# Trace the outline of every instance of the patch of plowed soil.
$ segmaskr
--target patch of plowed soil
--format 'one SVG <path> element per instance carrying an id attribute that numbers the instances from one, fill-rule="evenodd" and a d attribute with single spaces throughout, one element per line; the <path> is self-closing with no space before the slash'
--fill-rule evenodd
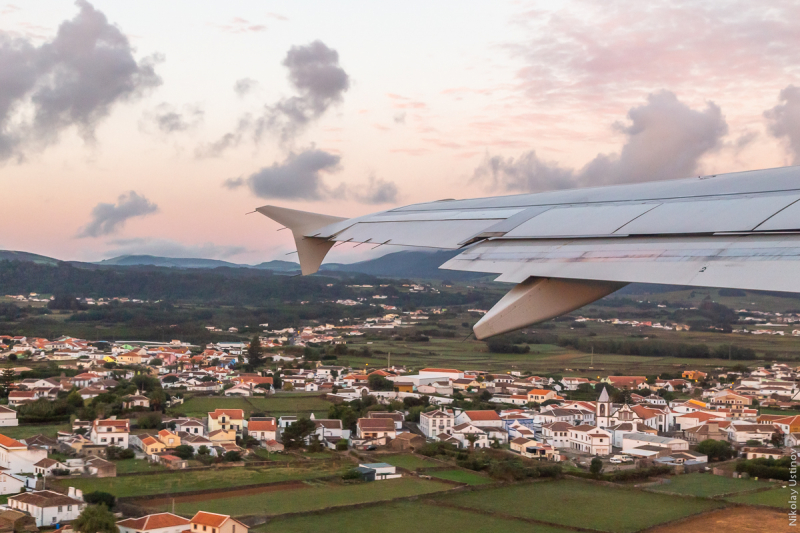
<path id="1" fill-rule="evenodd" d="M 309 486 L 301 481 L 260 487 L 254 487 L 246 489 L 180 496 L 166 496 L 162 498 L 136 502 L 140 505 L 148 507 L 158 507 L 166 505 L 171 505 L 173 501 L 176 503 L 183 503 L 200 502 L 225 498 L 233 498 L 271 492 L 302 489 Z"/>
<path id="2" fill-rule="evenodd" d="M 735 507 L 708 513 L 669 525 L 658 527 L 647 531 L 651 533 L 709 533 L 714 532 L 737 533 L 771 533 L 786 532 L 796 529 L 789 526 L 788 514 L 782 511 L 750 507 Z"/>

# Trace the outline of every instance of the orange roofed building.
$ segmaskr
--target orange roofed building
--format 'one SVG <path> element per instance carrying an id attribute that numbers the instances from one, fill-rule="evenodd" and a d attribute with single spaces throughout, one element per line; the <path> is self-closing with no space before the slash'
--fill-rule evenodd
<path id="1" fill-rule="evenodd" d="M 248 533 L 249 527 L 227 515 L 198 511 L 190 521 L 191 525 L 187 533 Z"/>
<path id="2" fill-rule="evenodd" d="M 116 526 L 119 528 L 119 533 L 180 533 L 186 530 L 189 526 L 191 520 L 169 513 L 158 513 L 136 518 L 132 518 L 119 521 Z"/>
<path id="3" fill-rule="evenodd" d="M 242 409 L 218 409 L 208 413 L 208 432 L 210 433 L 219 430 L 233 430 L 238 434 L 242 433 L 244 426 L 244 413 Z"/>

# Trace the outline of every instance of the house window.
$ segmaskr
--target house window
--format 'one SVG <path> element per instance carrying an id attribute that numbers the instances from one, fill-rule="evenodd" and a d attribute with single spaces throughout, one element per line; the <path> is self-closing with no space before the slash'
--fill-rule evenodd
<path id="1" fill-rule="evenodd" d="M 61 513 L 63 510 L 62 506 L 58 506 L 58 513 Z"/>
<path id="2" fill-rule="evenodd" d="M 204 524 L 203 527 L 203 531 L 206 531 L 207 528 Z"/>
<path id="3" fill-rule="evenodd" d="M 68 511 L 71 511 L 72 510 L 72 506 L 70 505 L 68 505 L 67 508 Z"/>

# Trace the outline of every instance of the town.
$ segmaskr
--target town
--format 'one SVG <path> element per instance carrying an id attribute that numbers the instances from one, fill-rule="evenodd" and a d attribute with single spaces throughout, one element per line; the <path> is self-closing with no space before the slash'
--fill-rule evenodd
<path id="1" fill-rule="evenodd" d="M 391 492 L 393 501 L 406 495 L 481 489 L 536 478 L 585 478 L 634 483 L 648 494 L 688 493 L 711 482 L 722 492 L 760 501 L 779 492 L 800 441 L 800 368 L 778 363 L 762 366 L 680 371 L 674 375 L 540 376 L 517 370 L 497 371 L 393 365 L 338 366 L 335 354 L 346 353 L 348 337 L 382 323 L 376 318 L 359 327 L 326 325 L 268 330 L 247 341 L 194 345 L 176 339 L 166 343 L 103 342 L 67 337 L 54 339 L 0 335 L 0 356 L 8 362 L 0 378 L 7 403 L 0 407 L 0 488 L 9 510 L 1 516 L 12 528 L 66 527 L 101 502 L 115 511 L 118 530 L 133 533 L 197 530 L 203 525 L 231 532 L 264 525 L 299 507 L 245 510 L 232 504 L 240 488 L 253 505 L 274 490 L 292 491 L 300 480 L 325 480 L 327 491 L 346 493 L 365 483 L 410 484 Z M 383 318 L 386 326 L 421 321 L 443 310 L 438 308 Z"/>

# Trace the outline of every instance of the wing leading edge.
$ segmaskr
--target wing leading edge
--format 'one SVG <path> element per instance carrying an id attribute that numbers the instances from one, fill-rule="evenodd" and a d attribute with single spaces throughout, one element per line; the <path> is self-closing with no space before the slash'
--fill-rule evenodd
<path id="1" fill-rule="evenodd" d="M 304 276 L 316 272 L 328 250 L 337 242 L 355 242 L 465 250 L 441 266 L 445 269 L 498 274 L 497 281 L 519 284 L 494 306 L 474 328 L 478 339 L 510 331 L 567 313 L 633 282 L 800 292 L 800 278 L 796 275 L 800 253 L 800 167 L 783 168 L 692 179 L 467 200 L 454 200 L 417 204 L 350 219 L 266 206 L 256 210 L 293 230 Z"/>

